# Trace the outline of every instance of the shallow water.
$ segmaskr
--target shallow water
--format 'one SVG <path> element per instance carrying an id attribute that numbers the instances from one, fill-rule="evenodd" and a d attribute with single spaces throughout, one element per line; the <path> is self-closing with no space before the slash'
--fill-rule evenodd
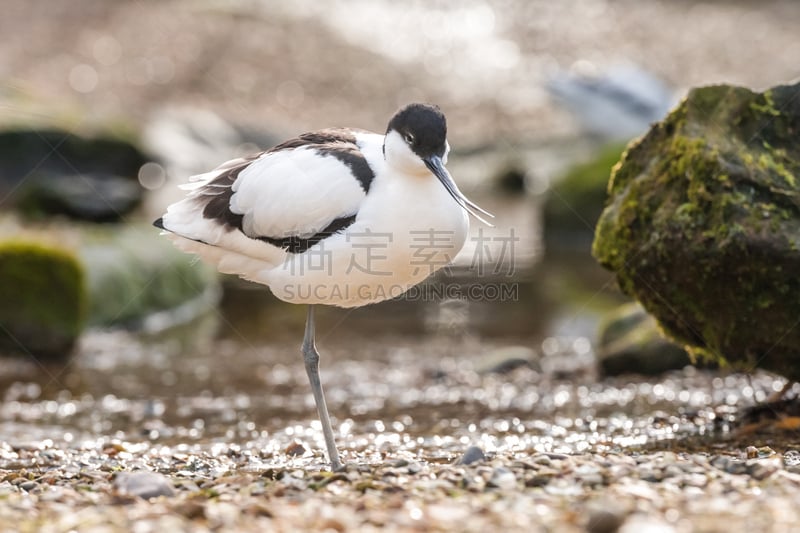
<path id="1" fill-rule="evenodd" d="M 784 382 L 767 374 L 722 376 L 689 368 L 652 380 L 619 378 L 597 381 L 590 339 L 577 331 L 592 319 L 555 311 L 556 319 L 537 324 L 533 311 L 529 316 L 531 326 L 512 335 L 480 335 L 470 331 L 469 307 L 444 303 L 391 302 L 385 313 L 320 309 L 318 330 L 323 382 L 341 448 L 347 460 L 374 461 L 391 453 L 447 462 L 472 443 L 491 453 L 574 453 L 707 446 L 712 442 L 729 440 L 735 407 L 762 401 Z M 43 441 L 74 446 L 100 439 L 170 445 L 181 443 L 208 449 L 219 443 L 245 443 L 277 456 L 294 441 L 303 442 L 306 453 L 322 454 L 323 444 L 299 350 L 304 310 L 272 301 L 262 292 L 230 291 L 220 310 L 177 330 L 157 335 L 94 331 L 85 336 L 76 356 L 68 366 L 43 365 L 30 361 L 2 360 L 0 435 L 13 446 L 38 446 Z M 521 351 L 532 354 L 531 364 L 498 373 L 484 371 L 505 354 Z M 415 332 L 396 328 L 428 307 L 443 308 L 448 320 L 419 319 Z M 552 331 L 571 323 L 573 333 L 556 335 Z"/>
<path id="2" fill-rule="evenodd" d="M 448 460 L 473 443 L 487 451 L 568 453 L 709 444 L 707 439 L 728 439 L 735 406 L 751 405 L 783 386 L 783 380 L 766 374 L 724 376 L 689 368 L 651 380 L 628 378 L 598 380 L 594 365 L 593 340 L 602 313 L 623 300 L 614 288 L 612 275 L 600 269 L 586 253 L 551 253 L 542 258 L 535 205 L 527 198 L 489 198 L 482 201 L 499 215 L 493 235 L 507 235 L 513 227 L 521 237 L 511 257 L 501 264 L 488 264 L 480 277 L 468 270 L 475 250 L 466 249 L 448 272 L 439 274 L 410 297 L 355 310 L 318 309 L 317 344 L 322 355 L 322 379 L 344 456 L 365 458 L 388 453 L 423 454 L 429 460 Z M 249 444 L 278 453 L 296 440 L 307 443 L 306 452 L 322 455 L 323 444 L 299 349 L 306 309 L 279 302 L 261 287 L 228 279 L 222 304 L 189 324 L 158 333 L 93 330 L 84 335 L 74 356 L 67 365 L 46 364 L 30 359 L 0 359 L 0 436 L 11 445 L 38 446 L 45 441 L 75 446 L 98 439 L 211 447 L 220 442 Z M 489 256 L 496 261 L 502 256 L 496 247 Z M 507 293 L 485 291 L 501 286 Z"/>

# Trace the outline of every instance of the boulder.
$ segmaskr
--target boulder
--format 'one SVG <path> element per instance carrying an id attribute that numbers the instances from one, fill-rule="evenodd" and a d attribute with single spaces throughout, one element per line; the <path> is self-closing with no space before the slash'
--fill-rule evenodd
<path id="1" fill-rule="evenodd" d="M 87 305 L 84 271 L 79 261 L 71 252 L 48 244 L 14 240 L 0 242 L 0 351 L 29 355 L 39 359 L 65 359 L 83 328 Z"/>
<path id="2" fill-rule="evenodd" d="M 558 72 L 547 82 L 547 89 L 557 102 L 566 107 L 578 120 L 585 131 L 593 135 L 608 139 L 627 140 L 646 131 L 652 122 L 659 120 L 675 102 L 671 89 L 661 80 L 651 73 L 633 64 L 614 66 L 605 71 L 593 74 L 567 71 Z"/>
<path id="3" fill-rule="evenodd" d="M 800 85 L 776 87 L 761 93 L 738 87 L 720 85 L 695 89 L 661 122 L 653 126 L 645 136 L 631 145 L 610 177 L 607 204 L 597 226 L 592 252 L 602 265 L 615 272 L 621 290 L 637 299 L 657 320 L 664 331 L 697 353 L 718 360 L 735 362 L 746 370 L 759 366 L 796 380 L 800 377 L 800 181 Z"/>
<path id="4" fill-rule="evenodd" d="M 563 177 L 554 183 L 549 190 L 543 209 L 544 235 L 548 248 L 567 249 L 580 249 L 587 253 L 590 248 L 596 223 L 602 213 L 606 197 L 606 190 L 612 167 L 618 162 L 624 149 L 623 144 L 610 144 L 601 149 L 589 160 L 575 165 L 568 170 Z"/>
<path id="5" fill-rule="evenodd" d="M 188 320 L 209 309 L 217 303 L 220 293 L 216 273 L 208 266 L 181 252 L 149 225 L 108 226 L 84 228 L 79 255 L 86 266 L 89 295 L 89 326 L 119 326 L 135 328 L 160 329 Z M 154 316 L 161 325 L 151 323 Z M 178 316 L 171 316 L 169 312 L 178 312 Z"/>
<path id="6" fill-rule="evenodd" d="M 120 219 L 140 203 L 143 190 L 137 179 L 139 170 L 149 159 L 130 142 L 113 136 L 85 137 L 56 129 L 26 129 L 0 131 L 0 193 L 5 207 L 13 206 L 29 215 L 37 216 L 59 214 L 78 219 L 94 221 L 111 221 Z"/>
<path id="7" fill-rule="evenodd" d="M 4 217 L 0 219 L 0 353 L 30 355 L 38 358 L 65 359 L 84 327 L 120 327 L 149 332 L 157 332 L 187 323 L 213 309 L 221 295 L 217 273 L 210 268 L 178 250 L 149 224 L 131 225 L 74 223 L 33 227 L 20 225 L 12 218 Z"/>
<path id="8" fill-rule="evenodd" d="M 628 303 L 613 311 L 601 325 L 596 349 L 599 369 L 603 376 L 612 376 L 630 373 L 648 375 L 656 375 L 671 370 L 680 369 L 693 362 L 684 348 L 665 338 L 660 332 L 654 318 L 650 315 L 637 303 Z"/>

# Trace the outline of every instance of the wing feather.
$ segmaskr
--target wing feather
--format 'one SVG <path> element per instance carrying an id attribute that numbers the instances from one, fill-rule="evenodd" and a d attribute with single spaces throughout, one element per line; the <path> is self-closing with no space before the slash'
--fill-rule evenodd
<path id="1" fill-rule="evenodd" d="M 341 230 L 353 221 L 374 177 L 374 173 L 360 147 L 355 130 L 329 129 L 302 135 L 252 157 L 236 159 L 224 163 L 212 171 L 189 178 L 189 182 L 180 187 L 188 192 L 186 199 L 171 206 L 163 219 L 164 229 L 203 243 L 224 247 L 234 237 L 228 234 L 233 231 L 256 242 L 267 243 L 292 252 L 299 252 L 333 232 Z M 236 237 L 238 251 L 247 243 Z M 381 137 L 371 133 L 370 137 Z"/>

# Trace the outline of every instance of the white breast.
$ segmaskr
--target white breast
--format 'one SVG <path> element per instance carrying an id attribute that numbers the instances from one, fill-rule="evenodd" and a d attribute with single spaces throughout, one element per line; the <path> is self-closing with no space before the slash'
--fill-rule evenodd
<path id="1" fill-rule="evenodd" d="M 469 225 L 466 213 L 452 198 L 434 176 L 409 176 L 394 174 L 385 168 L 374 180 L 369 194 L 362 205 L 355 223 L 344 232 L 327 239 L 303 254 L 287 256 L 285 263 L 264 273 L 263 282 L 269 285 L 277 297 L 292 303 L 322 304 L 353 307 L 397 297 L 439 269 L 450 263 L 464 245 Z"/>

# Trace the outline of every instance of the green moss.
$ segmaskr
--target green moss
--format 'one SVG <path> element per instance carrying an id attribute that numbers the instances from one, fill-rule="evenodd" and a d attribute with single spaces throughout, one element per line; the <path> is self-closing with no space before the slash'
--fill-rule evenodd
<path id="1" fill-rule="evenodd" d="M 0 337 L 0 348 L 40 357 L 63 357 L 68 353 L 84 325 L 87 306 L 87 297 L 83 267 L 71 252 L 43 244 L 24 241 L 7 241 L 0 244 Z"/>
<path id="2" fill-rule="evenodd" d="M 208 267 L 177 250 L 170 242 L 150 227 L 128 226 L 124 228 L 107 227 L 97 228 L 85 235 L 86 241 L 80 253 L 87 267 L 88 283 L 91 300 L 89 312 L 89 324 L 96 326 L 135 325 L 154 312 L 172 309 L 187 302 L 204 296 L 209 289 L 214 290 L 217 283 L 215 273 Z"/>
<path id="3" fill-rule="evenodd" d="M 763 93 L 760 98 L 757 99 L 749 104 L 751 109 L 757 113 L 760 114 L 776 117 L 781 115 L 779 110 L 775 108 L 775 104 L 773 100 L 772 93 L 768 90 Z"/>
<path id="4" fill-rule="evenodd" d="M 544 206 L 545 236 L 549 244 L 558 246 L 566 241 L 582 243 L 587 247 L 592 237 L 596 223 L 602 211 L 607 195 L 609 177 L 615 164 L 617 164 L 625 147 L 619 144 L 612 144 L 603 148 L 589 161 L 575 165 L 558 181 L 552 187 Z"/>
<path id="5" fill-rule="evenodd" d="M 800 378 L 800 329 L 791 327 L 800 315 L 800 300 L 785 295 L 800 294 L 798 239 L 800 232 L 800 195 L 797 178 L 800 173 L 800 147 L 795 140 L 800 128 L 800 106 L 791 102 L 800 87 L 780 88 L 763 95 L 742 88 L 719 86 L 696 89 L 664 120 L 628 149 L 611 177 L 609 202 L 597 225 L 592 253 L 604 266 L 616 272 L 621 289 L 638 299 L 671 336 L 694 347 L 696 352 L 740 362 L 758 360 L 767 368 Z M 775 114 L 777 110 L 794 110 Z"/>

